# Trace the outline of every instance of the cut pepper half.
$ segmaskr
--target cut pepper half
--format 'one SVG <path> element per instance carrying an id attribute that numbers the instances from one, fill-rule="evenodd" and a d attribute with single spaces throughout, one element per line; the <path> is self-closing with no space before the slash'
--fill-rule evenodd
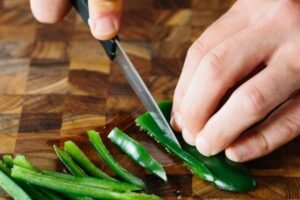
<path id="1" fill-rule="evenodd" d="M 215 156 L 207 157 L 199 153 L 196 148 L 184 142 L 182 138 L 181 134 L 175 134 L 180 143 L 182 147 L 182 149 L 174 142 L 168 139 L 164 132 L 160 129 L 151 116 L 147 111 L 136 119 L 136 124 L 144 130 L 171 153 L 175 155 L 183 161 L 191 170 L 195 175 L 204 180 L 212 182 L 215 186 L 221 189 L 238 192 L 243 192 L 248 191 L 256 187 L 256 182 L 254 177 L 248 169 L 243 165 L 239 163 L 236 163 L 227 159 L 223 152 Z M 172 106 L 172 102 L 163 102 L 159 104 L 160 108 L 167 120 L 170 121 L 170 117 Z"/>

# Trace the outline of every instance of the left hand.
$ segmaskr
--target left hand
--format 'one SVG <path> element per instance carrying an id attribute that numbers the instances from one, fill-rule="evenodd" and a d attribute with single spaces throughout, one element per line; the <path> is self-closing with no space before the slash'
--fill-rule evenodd
<path id="1" fill-rule="evenodd" d="M 300 131 L 300 37 L 300 1 L 286 0 L 238 0 L 232 8 L 223 16 L 208 28 L 191 47 L 188 52 L 184 67 L 174 95 L 173 114 L 171 123 L 174 128 L 182 132 L 184 140 L 192 145 L 196 145 L 199 152 L 207 156 L 214 155 L 224 150 L 229 159 L 240 162 L 257 158 L 270 152 L 298 136 Z M 225 94 L 232 88 L 236 88 L 222 107 L 218 108 Z M 267 66 L 257 73 L 257 66 L 262 63 Z M 259 123 L 263 118 L 263 122 Z"/>

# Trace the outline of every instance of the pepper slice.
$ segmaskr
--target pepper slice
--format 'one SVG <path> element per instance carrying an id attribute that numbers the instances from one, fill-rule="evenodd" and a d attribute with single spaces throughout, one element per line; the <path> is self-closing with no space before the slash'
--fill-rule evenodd
<path id="1" fill-rule="evenodd" d="M 2 159 L 4 164 L 9 168 L 12 168 L 13 166 L 13 159 L 11 155 L 3 155 Z"/>
<path id="2" fill-rule="evenodd" d="M 69 154 L 62 150 L 58 147 L 55 145 L 53 146 L 56 153 L 59 158 L 69 170 L 73 175 L 77 176 L 82 177 L 86 176 L 86 174 L 72 159 Z"/>
<path id="3" fill-rule="evenodd" d="M 136 119 L 136 124 L 146 131 L 149 135 L 153 137 L 163 146 L 169 151 L 179 157 L 192 171 L 196 175 L 202 179 L 212 182 L 217 187 L 221 189 L 238 192 L 243 192 L 248 191 L 256 187 L 256 182 L 254 177 L 249 170 L 242 165 L 242 164 L 231 161 L 222 153 L 215 156 L 210 157 L 206 157 L 199 153 L 196 148 L 185 143 L 180 134 L 175 134 L 180 143 L 183 149 L 180 149 L 176 143 L 168 139 L 165 135 L 157 125 L 151 116 L 147 111 Z M 159 106 L 168 121 L 170 120 L 170 115 L 172 107 L 172 102 L 163 102 L 159 104 Z"/>
<path id="4" fill-rule="evenodd" d="M 24 155 L 17 155 L 13 160 L 13 166 L 18 166 L 27 169 L 37 172 L 41 173 L 45 173 L 43 172 L 48 170 L 42 170 L 42 171 L 36 167 L 28 160 L 26 158 Z M 46 193 L 47 196 L 54 200 L 56 199 L 57 200 L 61 199 L 60 197 L 51 191 L 47 189 L 42 188 L 44 193 Z M 69 199 L 76 200 L 93 200 L 93 199 L 85 197 L 76 197 L 71 195 L 67 195 L 65 196 Z M 41 198 L 37 198 L 37 200 L 41 200 Z"/>
<path id="5" fill-rule="evenodd" d="M 0 171 L 0 187 L 10 195 L 13 199 L 18 200 L 32 200 L 32 198 L 17 184 L 7 175 L 1 169 Z"/>
<path id="6" fill-rule="evenodd" d="M 131 199 L 140 200 L 160 200 L 160 198 L 154 195 L 149 195 L 141 193 L 126 192 L 120 193 L 122 192 L 116 192 L 111 190 L 90 186 L 79 184 L 76 182 L 65 179 L 58 178 L 50 176 L 31 170 L 26 169 L 18 166 L 14 166 L 12 170 L 12 177 L 32 184 L 54 190 L 55 191 L 63 193 L 70 195 L 70 194 L 75 195 L 89 197 L 98 199 L 117 200 L 133 200 Z"/>
<path id="7" fill-rule="evenodd" d="M 92 177 L 77 177 L 67 174 L 53 171 L 47 170 L 42 170 L 43 174 L 57 178 L 68 180 L 79 183 L 83 185 L 97 187 L 106 189 L 110 189 L 116 191 L 138 191 L 142 189 L 130 183 L 116 181 L 101 179 L 96 178 Z"/>
<path id="8" fill-rule="evenodd" d="M 66 141 L 64 144 L 64 148 L 65 150 L 71 157 L 73 159 L 89 174 L 94 177 L 97 177 L 103 179 L 111 180 L 115 180 L 115 181 L 117 180 L 113 178 L 108 175 L 102 171 L 90 161 L 90 160 L 80 149 L 73 141 Z"/>
<path id="9" fill-rule="evenodd" d="M 159 177 L 165 181 L 167 181 L 167 178 L 166 173 L 164 169 L 161 164 L 157 162 L 145 148 L 139 143 L 117 128 L 115 128 L 109 133 L 108 138 L 115 144 L 125 153 L 130 157 L 137 163 L 151 172 L 155 174 Z"/>
<path id="10" fill-rule="evenodd" d="M 139 178 L 135 176 L 129 172 L 118 163 L 108 151 L 103 143 L 99 133 L 93 130 L 89 130 L 91 131 L 88 131 L 88 136 L 90 141 L 94 147 L 99 156 L 103 159 L 110 168 L 112 170 L 121 178 L 126 181 L 142 188 L 145 189 L 146 187 L 143 181 Z"/>

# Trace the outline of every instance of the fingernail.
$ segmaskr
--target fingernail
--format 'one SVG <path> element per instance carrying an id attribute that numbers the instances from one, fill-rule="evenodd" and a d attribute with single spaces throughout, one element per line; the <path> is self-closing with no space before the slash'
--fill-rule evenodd
<path id="1" fill-rule="evenodd" d="M 183 128 L 182 133 L 183 139 L 189 144 L 193 146 L 195 146 L 195 141 L 196 137 L 195 134 L 193 134 L 190 132 L 185 128 Z"/>
<path id="2" fill-rule="evenodd" d="M 111 17 L 103 17 L 98 19 L 97 19 L 95 24 L 94 31 L 95 35 L 97 35 L 99 37 L 106 37 L 110 35 L 115 33 L 117 31 L 113 20 Z"/>
<path id="3" fill-rule="evenodd" d="M 172 117 L 170 121 L 171 124 L 174 129 L 178 131 L 182 131 L 183 127 L 183 124 L 182 117 L 180 116 L 181 115 L 175 112 Z"/>
<path id="4" fill-rule="evenodd" d="M 211 149 L 207 143 L 202 136 L 198 136 L 196 139 L 196 147 L 198 151 L 202 154 L 206 156 L 211 156 L 212 154 Z"/>
<path id="5" fill-rule="evenodd" d="M 237 162 L 241 162 L 242 160 L 243 154 L 244 156 L 245 149 L 244 147 L 240 145 L 236 145 L 236 146 L 228 148 L 225 152 L 227 158 L 233 161 Z"/>

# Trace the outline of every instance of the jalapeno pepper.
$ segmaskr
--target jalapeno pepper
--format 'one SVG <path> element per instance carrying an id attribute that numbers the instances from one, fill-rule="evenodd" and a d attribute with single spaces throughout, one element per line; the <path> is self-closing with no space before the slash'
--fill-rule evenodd
<path id="1" fill-rule="evenodd" d="M 13 159 L 11 155 L 3 155 L 2 159 L 4 164 L 9 168 L 12 168 L 13 166 Z"/>
<path id="2" fill-rule="evenodd" d="M 143 181 L 139 178 L 135 176 L 122 167 L 112 156 L 106 148 L 102 141 L 102 140 L 99 133 L 93 130 L 89 130 L 91 131 L 88 131 L 88 135 L 89 139 L 94 147 L 99 156 L 103 159 L 110 168 L 112 170 L 121 178 L 126 181 L 135 185 L 142 188 L 145 188 L 145 185 Z"/>
<path id="3" fill-rule="evenodd" d="M 108 175 L 102 171 L 90 161 L 90 160 L 80 149 L 74 142 L 70 141 L 66 141 L 64 144 L 64 148 L 67 153 L 71 156 L 71 158 L 75 160 L 86 172 L 87 173 L 92 176 L 109 180 L 116 180 Z"/>
<path id="4" fill-rule="evenodd" d="M 21 155 L 17 155 L 13 160 L 13 164 L 17 166 L 23 167 L 23 168 L 38 172 L 44 173 L 42 169 L 42 171 L 36 167 L 29 161 L 27 160 L 25 156 Z M 51 191 L 47 189 L 42 188 L 42 192 L 50 198 L 50 199 L 55 200 L 62 200 L 62 198 L 56 194 Z M 75 197 L 71 195 L 66 194 L 66 198 L 74 200 L 94 200 L 90 198 L 79 197 Z M 40 200 L 38 197 L 37 200 Z"/>
<path id="5" fill-rule="evenodd" d="M 53 171 L 48 170 L 44 170 L 43 173 L 43 174 L 62 179 L 77 182 L 83 185 L 92 186 L 101 188 L 105 188 L 117 191 L 138 191 L 142 189 L 138 187 L 132 184 L 131 184 L 124 182 L 116 181 L 112 180 L 100 179 L 92 177 L 76 177 L 71 175 Z"/>
<path id="6" fill-rule="evenodd" d="M 9 173 L 10 172 L 6 170 L 2 171 L 4 169 L 4 164 L 2 163 L 0 170 L 0 187 L 12 197 L 13 199 L 18 200 L 32 200 L 32 198 L 16 183 L 11 179 L 7 173 Z"/>
<path id="7" fill-rule="evenodd" d="M 14 166 L 12 170 L 12 177 L 25 181 L 32 184 L 54 190 L 55 191 L 63 193 L 94 198 L 98 199 L 121 200 L 133 200 L 131 199 L 140 200 L 159 200 L 160 198 L 154 195 L 149 195 L 141 193 L 125 192 L 117 192 L 92 186 L 83 185 L 77 182 L 72 181 L 65 179 L 58 178 L 47 175 L 31 170 L 26 169 L 18 166 Z"/>
<path id="8" fill-rule="evenodd" d="M 171 140 L 169 140 L 157 125 L 149 113 L 144 113 L 143 115 L 139 116 L 136 120 L 137 125 L 144 129 L 148 134 L 156 139 L 163 146 L 169 151 L 180 158 L 196 175 L 205 180 L 210 181 L 217 187 L 226 190 L 234 191 L 239 192 L 246 191 L 250 190 L 254 188 L 256 184 L 254 176 L 250 172 L 250 171 L 241 164 L 233 162 L 227 159 L 223 153 L 215 156 L 210 157 L 206 157 L 199 153 L 196 148 L 185 143 L 180 134 L 175 134 L 180 143 L 182 147 L 182 149 L 178 147 L 176 143 Z M 172 106 L 172 102 L 164 102 L 158 105 L 169 122 L 170 116 Z"/>
<path id="9" fill-rule="evenodd" d="M 86 174 L 72 159 L 69 154 L 59 148 L 55 145 L 53 146 L 56 153 L 59 158 L 69 170 L 73 175 L 82 177 L 86 176 Z"/>
<path id="10" fill-rule="evenodd" d="M 166 173 L 164 169 L 161 164 L 157 162 L 145 148 L 139 143 L 132 138 L 127 135 L 119 129 L 115 128 L 109 133 L 108 138 L 115 144 L 125 153 L 137 163 L 151 172 L 155 174 L 159 177 L 165 181 L 167 181 L 167 178 Z"/>

